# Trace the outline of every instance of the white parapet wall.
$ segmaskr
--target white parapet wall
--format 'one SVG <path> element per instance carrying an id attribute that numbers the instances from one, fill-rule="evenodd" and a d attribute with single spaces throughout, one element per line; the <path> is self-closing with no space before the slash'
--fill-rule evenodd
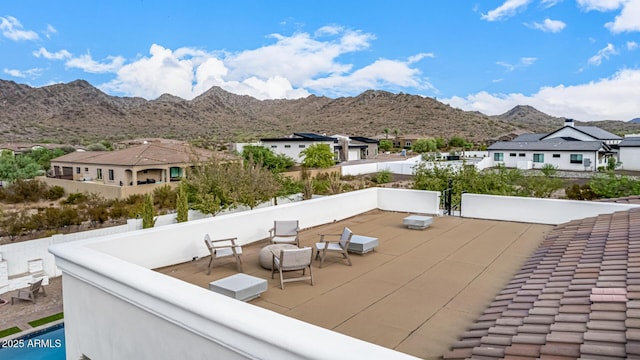
<path id="1" fill-rule="evenodd" d="M 463 217 L 532 223 L 549 224 L 555 225 L 578 219 L 627 210 L 640 205 L 568 200 L 517 197 L 471 194 L 462 194 L 461 215 Z"/>
<path id="2" fill-rule="evenodd" d="M 376 188 L 353 192 L 267 208 L 118 234 L 52 246 L 51 250 L 64 277 L 63 285 L 67 358 L 76 359 L 84 355 L 93 359 L 107 358 L 120 359 L 144 358 L 155 359 L 195 358 L 256 359 L 299 359 L 304 358 L 327 359 L 416 359 L 411 356 L 350 337 L 235 300 L 150 270 L 190 260 L 195 256 L 207 255 L 203 240 L 205 232 L 215 237 L 238 237 L 240 243 L 245 244 L 265 238 L 275 219 L 299 219 L 302 229 L 333 222 L 375 209 L 424 213 L 431 213 L 438 207 L 438 192 Z"/>

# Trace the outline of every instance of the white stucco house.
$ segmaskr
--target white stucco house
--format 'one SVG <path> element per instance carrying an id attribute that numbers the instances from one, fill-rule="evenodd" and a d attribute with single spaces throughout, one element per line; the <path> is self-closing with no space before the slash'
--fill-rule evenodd
<path id="1" fill-rule="evenodd" d="M 525 169 L 539 169 L 548 164 L 555 166 L 559 170 L 584 171 L 595 171 L 602 166 L 606 166 L 609 157 L 615 157 L 617 153 L 616 149 L 622 141 L 621 137 L 596 127 L 580 126 L 575 126 L 573 120 L 566 120 L 564 127 L 547 134 L 523 134 L 511 141 L 499 141 L 488 147 L 489 157 L 493 160 L 495 165 L 501 164 L 507 167 Z"/>
<path id="2" fill-rule="evenodd" d="M 334 153 L 337 161 L 345 161 L 358 160 L 370 158 L 377 156 L 378 152 L 378 140 L 369 138 L 356 136 L 352 137 L 341 135 L 329 136 L 312 133 L 307 133 L 297 132 L 290 136 L 279 138 L 266 138 L 260 139 L 262 146 L 269 148 L 275 153 L 282 154 L 291 158 L 297 163 L 301 163 L 305 157 L 300 155 L 300 152 L 312 145 L 317 144 L 327 144 Z"/>
<path id="3" fill-rule="evenodd" d="M 625 137 L 623 141 L 620 142 L 619 147 L 619 157 L 618 159 L 621 164 L 619 169 L 629 170 L 640 171 L 640 134 L 632 137 Z"/>

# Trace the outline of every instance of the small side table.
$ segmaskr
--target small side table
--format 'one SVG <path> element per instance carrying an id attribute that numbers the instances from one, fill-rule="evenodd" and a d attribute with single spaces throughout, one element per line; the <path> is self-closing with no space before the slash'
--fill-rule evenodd
<path id="1" fill-rule="evenodd" d="M 421 230 L 426 228 L 431 225 L 433 221 L 432 217 L 426 216 L 415 215 L 411 215 L 404 218 L 402 223 L 410 229 L 416 229 Z"/>
<path id="2" fill-rule="evenodd" d="M 378 238 L 359 235 L 352 235 L 352 237 L 348 247 L 348 251 L 356 253 L 361 254 L 367 253 L 373 251 L 379 244 Z"/>
<path id="3" fill-rule="evenodd" d="M 209 283 L 209 289 L 214 292 L 234 298 L 243 301 L 249 301 L 258 297 L 267 290 L 268 286 L 267 280 L 259 278 L 242 273 L 240 273 L 218 280 Z"/>

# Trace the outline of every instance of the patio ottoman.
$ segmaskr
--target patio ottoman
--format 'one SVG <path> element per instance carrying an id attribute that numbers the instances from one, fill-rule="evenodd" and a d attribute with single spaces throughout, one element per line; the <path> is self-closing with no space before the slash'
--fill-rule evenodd
<path id="1" fill-rule="evenodd" d="M 272 244 L 264 247 L 260 250 L 259 255 L 259 262 L 262 267 L 269 270 L 272 270 L 272 261 L 273 253 L 279 253 L 283 249 L 294 249 L 299 248 L 295 245 L 289 244 Z"/>
<path id="2" fill-rule="evenodd" d="M 364 254 L 373 251 L 379 244 L 378 238 L 359 235 L 352 235 L 352 237 L 348 247 L 348 251 L 360 254 Z"/>
<path id="3" fill-rule="evenodd" d="M 267 280 L 259 278 L 242 273 L 240 273 L 214 281 L 209 283 L 209 289 L 214 292 L 234 298 L 243 301 L 248 301 L 256 298 L 260 296 L 260 294 L 266 291 L 268 286 Z"/>
<path id="4" fill-rule="evenodd" d="M 430 226 L 433 221 L 432 217 L 426 216 L 415 215 L 411 215 L 404 218 L 402 223 L 410 229 L 417 229 L 421 230 L 426 228 Z"/>

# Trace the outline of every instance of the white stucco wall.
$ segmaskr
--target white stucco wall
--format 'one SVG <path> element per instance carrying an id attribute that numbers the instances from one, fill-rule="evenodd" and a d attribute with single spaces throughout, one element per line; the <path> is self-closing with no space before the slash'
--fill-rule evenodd
<path id="1" fill-rule="evenodd" d="M 300 163 L 304 160 L 304 156 L 300 156 L 300 151 L 301 151 L 310 146 L 316 144 L 325 144 L 329 145 L 332 151 L 334 151 L 334 142 L 324 141 L 270 141 L 262 143 L 262 146 L 268 148 L 277 154 L 282 154 L 287 156 L 293 159 L 296 163 Z"/>
<path id="2" fill-rule="evenodd" d="M 640 148 L 634 147 L 621 147 L 619 151 L 619 160 L 622 164 L 621 169 L 627 170 L 631 170 L 640 171 Z"/>
<path id="3" fill-rule="evenodd" d="M 485 195 L 475 194 L 462 194 L 461 216 L 474 218 L 500 220 L 532 223 L 551 224 L 555 225 L 578 219 L 621 211 L 640 206 L 636 205 L 598 202 L 565 200 Z"/>
<path id="4" fill-rule="evenodd" d="M 596 170 L 598 166 L 604 166 L 604 163 L 598 163 L 597 152 L 591 151 L 587 152 L 575 151 L 542 151 L 520 150 L 491 150 L 489 158 L 494 159 L 494 154 L 499 153 L 503 153 L 503 161 L 493 161 L 497 164 L 501 163 L 510 168 L 518 168 L 518 162 L 526 161 L 531 163 L 533 169 L 540 169 L 546 164 L 550 164 L 556 166 L 558 170 L 583 171 L 591 171 Z M 570 163 L 570 154 L 583 154 L 583 164 L 574 164 Z M 533 154 L 544 154 L 544 162 L 533 162 Z M 591 163 L 590 167 L 585 167 L 584 163 L 586 159 L 590 159 Z M 554 158 L 553 154 L 559 154 L 560 158 Z M 510 155 L 515 153 L 515 157 Z M 519 155 L 524 153 L 524 157 Z"/>

